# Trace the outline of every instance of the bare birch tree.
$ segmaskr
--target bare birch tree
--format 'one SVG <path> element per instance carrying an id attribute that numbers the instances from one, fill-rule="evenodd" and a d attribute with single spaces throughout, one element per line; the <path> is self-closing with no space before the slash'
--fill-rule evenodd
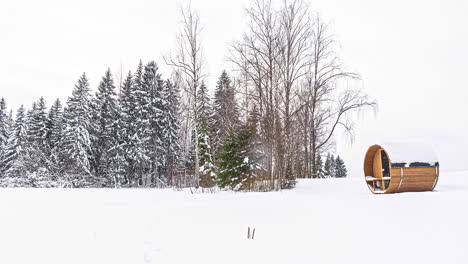
<path id="1" fill-rule="evenodd" d="M 182 7 L 180 11 L 182 19 L 181 23 L 182 27 L 180 34 L 177 37 L 177 44 L 175 54 L 164 57 L 166 63 L 180 73 L 184 81 L 183 92 L 183 97 L 186 101 L 187 109 L 185 125 L 186 132 L 186 137 L 192 138 L 190 131 L 194 130 L 195 162 L 195 172 L 194 186 L 198 188 L 199 184 L 199 162 L 197 112 L 197 91 L 202 81 L 205 77 L 204 70 L 204 64 L 202 48 L 200 36 L 202 31 L 199 14 L 191 8 L 191 3 L 184 9 Z M 185 144 L 184 148 L 191 148 L 189 139 L 189 143 Z"/>
<path id="2" fill-rule="evenodd" d="M 310 41 L 311 62 L 300 93 L 301 103 L 300 112 L 303 129 L 304 151 L 304 158 L 307 162 L 306 167 L 306 177 L 317 177 L 317 155 L 321 155 L 321 150 L 329 143 L 336 131 L 337 127 L 341 127 L 348 133 L 353 133 L 354 121 L 350 116 L 353 112 L 360 111 L 368 107 L 375 109 L 376 105 L 376 101 L 372 101 L 360 90 L 355 90 L 345 86 L 340 89 L 339 85 L 341 80 L 356 80 L 361 79 L 359 75 L 355 73 L 345 71 L 343 66 L 340 62 L 336 49 L 336 42 L 333 35 L 329 33 L 328 27 L 317 14 L 312 25 L 313 29 Z"/>
<path id="3" fill-rule="evenodd" d="M 307 3 L 302 0 L 285 0 L 278 11 L 274 10 L 270 0 L 254 0 L 246 12 L 248 18 L 247 31 L 241 40 L 231 46 L 230 60 L 238 74 L 238 79 L 242 79 L 242 92 L 243 100 L 257 106 L 260 117 L 260 130 L 265 156 L 263 164 L 272 182 L 278 182 L 280 188 L 288 188 L 289 182 L 297 176 L 306 177 L 317 177 L 317 156 L 321 155 L 321 151 L 331 144 L 338 127 L 352 134 L 354 122 L 352 114 L 367 107 L 375 108 L 376 104 L 372 101 L 359 89 L 355 90 L 341 84 L 341 80 L 358 80 L 360 75 L 345 71 L 339 60 L 333 35 L 329 34 L 327 25 L 322 22 L 318 15 L 313 16 Z"/>
<path id="4" fill-rule="evenodd" d="M 277 153 L 281 156 L 282 164 L 281 178 L 293 177 L 293 173 L 292 169 L 293 163 L 293 132 L 295 134 L 292 114 L 297 106 L 296 101 L 297 91 L 300 79 L 305 75 L 310 61 L 308 50 L 310 48 L 308 44 L 309 37 L 311 33 L 309 13 L 308 15 L 309 8 L 303 0 L 294 0 L 290 1 L 284 0 L 283 5 L 279 12 L 279 19 L 280 27 L 278 39 L 280 40 L 279 46 L 278 67 L 280 75 L 280 96 L 281 100 L 279 108 L 282 116 L 283 126 L 282 140 L 278 143 L 283 145 L 282 152 Z"/>

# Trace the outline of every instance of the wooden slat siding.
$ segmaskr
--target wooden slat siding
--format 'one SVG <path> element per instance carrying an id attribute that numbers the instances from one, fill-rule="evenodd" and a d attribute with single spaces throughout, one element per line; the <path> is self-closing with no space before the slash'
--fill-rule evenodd
<path id="1" fill-rule="evenodd" d="M 431 167 L 427 167 L 423 168 L 404 168 L 403 171 L 404 175 L 403 176 L 403 181 L 400 187 L 399 192 L 408 192 L 427 191 L 431 191 L 434 184 L 437 179 L 437 175 L 435 169 Z"/>
<path id="2" fill-rule="evenodd" d="M 401 177 L 401 169 L 397 168 L 391 168 L 390 171 L 391 178 L 389 187 L 385 193 L 396 193 L 400 185 Z"/>

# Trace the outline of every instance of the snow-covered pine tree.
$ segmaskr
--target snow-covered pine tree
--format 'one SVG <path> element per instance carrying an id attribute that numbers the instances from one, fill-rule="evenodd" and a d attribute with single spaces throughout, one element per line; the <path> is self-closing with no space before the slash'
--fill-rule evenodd
<path id="1" fill-rule="evenodd" d="M 8 141 L 8 137 L 10 129 L 11 124 L 10 123 L 9 117 L 7 113 L 7 106 L 6 102 L 4 98 L 0 98 L 0 170 L 1 172 L 3 166 L 2 162 L 5 149 Z"/>
<path id="2" fill-rule="evenodd" d="M 26 124 L 25 108 L 22 105 L 17 112 L 15 121 L 12 127 L 11 127 L 7 142 L 2 159 L 1 164 L 3 164 L 1 170 L 3 174 L 8 176 L 15 177 L 27 176 L 26 163 L 27 156 L 26 149 L 28 142 Z"/>
<path id="3" fill-rule="evenodd" d="M 8 129 L 9 129 L 13 126 L 14 122 L 13 115 L 13 110 L 10 110 L 8 117 Z"/>
<path id="4" fill-rule="evenodd" d="M 231 82 L 230 78 L 225 70 L 223 70 L 221 75 L 218 80 L 214 95 L 212 120 L 209 125 L 211 131 L 213 152 L 216 157 L 226 137 L 236 130 L 239 125 L 239 112 L 235 96 L 235 89 Z"/>
<path id="5" fill-rule="evenodd" d="M 127 122 L 128 127 L 131 127 L 131 130 L 127 131 L 128 138 L 127 145 L 125 152 L 126 156 L 130 158 L 129 165 L 129 178 L 130 184 L 135 186 L 143 184 L 143 176 L 147 173 L 150 162 L 147 149 L 150 137 L 149 132 L 149 115 L 150 95 L 143 85 L 143 80 L 144 68 L 143 63 L 141 59 L 132 80 L 132 85 L 130 85 L 131 92 L 134 102 L 134 111 L 126 110 L 128 118 Z"/>
<path id="6" fill-rule="evenodd" d="M 324 172 L 323 176 L 326 178 L 327 178 L 331 177 L 332 169 L 331 155 L 332 154 L 328 153 L 326 159 L 323 170 L 324 170 Z"/>
<path id="7" fill-rule="evenodd" d="M 317 163 L 316 168 L 316 170 L 318 178 L 325 178 L 325 172 L 323 166 L 322 158 L 321 155 L 319 155 L 317 156 L 316 165 Z"/>
<path id="8" fill-rule="evenodd" d="M 179 117 L 180 119 L 179 98 L 179 91 L 178 87 L 169 80 L 167 80 L 164 87 L 165 87 L 166 102 L 165 111 L 165 126 L 163 130 L 163 144 L 165 151 L 165 169 L 169 184 L 173 184 L 173 173 L 177 170 L 180 152 L 179 138 L 180 128 L 180 124 Z"/>
<path id="9" fill-rule="evenodd" d="M 28 168 L 26 169 L 29 171 L 34 172 L 39 170 L 46 171 L 49 163 L 49 148 L 47 142 L 47 133 L 48 115 L 46 103 L 44 98 L 40 97 L 38 101 L 34 103 L 32 109 L 28 113 L 28 117 L 26 122 L 28 142 L 27 150 L 29 159 L 27 163 Z"/>
<path id="10" fill-rule="evenodd" d="M 123 184 L 130 184 L 134 179 L 134 164 L 135 166 L 134 158 L 134 150 L 135 146 L 133 138 L 136 134 L 136 125 L 137 123 L 135 119 L 137 115 L 136 109 L 137 107 L 135 86 L 133 82 L 133 76 L 130 71 L 127 76 L 124 80 L 120 89 L 119 98 L 120 117 L 121 135 L 123 143 L 122 148 L 123 155 L 126 163 L 123 169 L 124 173 Z"/>
<path id="11" fill-rule="evenodd" d="M 210 122 L 211 114 L 211 108 L 210 101 L 207 87 L 203 81 L 197 91 L 196 109 L 197 125 L 198 138 L 197 142 L 198 146 L 199 162 L 199 185 L 202 187 L 212 187 L 214 184 L 214 180 L 213 180 L 215 168 L 213 162 L 212 152 L 209 133 L 208 128 L 208 123 Z"/>
<path id="12" fill-rule="evenodd" d="M 207 87 L 203 81 L 197 91 L 197 109 L 196 107 L 198 121 L 197 124 L 202 124 L 203 122 L 207 124 L 211 123 L 211 119 L 212 113 L 210 100 Z"/>
<path id="13" fill-rule="evenodd" d="M 330 158 L 330 176 L 328 176 L 333 178 L 336 177 L 336 163 L 334 155 L 332 154 Z"/>
<path id="14" fill-rule="evenodd" d="M 47 136 L 46 136 L 48 144 L 52 150 L 57 148 L 61 141 L 62 131 L 64 123 L 63 116 L 63 107 L 61 101 L 57 98 L 54 102 L 49 111 L 48 117 L 47 130 Z"/>
<path id="15" fill-rule="evenodd" d="M 90 157 L 91 145 L 89 133 L 91 118 L 91 101 L 92 97 L 90 92 L 89 83 L 85 73 L 83 73 L 73 91 L 72 96 L 67 99 L 67 106 L 64 112 L 64 117 L 66 125 L 64 132 L 62 149 L 65 160 L 65 168 L 67 172 L 74 174 L 73 176 L 82 176 L 86 175 L 91 176 L 90 165 L 89 161 Z"/>
<path id="16" fill-rule="evenodd" d="M 151 126 L 153 131 L 155 150 L 155 158 L 158 162 L 158 167 L 156 168 L 156 172 L 155 177 L 159 178 L 159 183 L 167 184 L 167 162 L 166 151 L 164 140 L 165 133 L 164 129 L 168 127 L 167 120 L 168 109 L 166 82 L 162 80 L 160 73 L 157 73 L 156 76 L 151 99 L 152 99 L 152 124 Z M 150 62 L 155 64 L 158 71 L 158 68 L 155 62 Z"/>
<path id="17" fill-rule="evenodd" d="M 32 116 L 31 124 L 28 128 L 29 135 L 35 143 L 42 147 L 46 145 L 47 128 L 48 120 L 48 115 L 46 102 L 44 98 L 41 96 L 37 103 Z"/>
<path id="18" fill-rule="evenodd" d="M 108 176 L 113 187 L 120 187 L 122 182 L 126 183 L 127 181 L 124 180 L 128 166 L 127 160 L 125 156 L 125 125 L 122 116 L 121 105 L 117 103 L 116 108 L 115 116 L 114 117 L 115 121 L 112 128 L 112 137 L 110 142 L 111 147 L 108 151 L 109 162 L 107 170 Z"/>
<path id="19" fill-rule="evenodd" d="M 222 150 L 219 155 L 218 173 L 216 177 L 218 185 L 223 188 L 228 187 L 235 190 L 242 190 L 249 189 L 257 176 L 256 172 L 262 169 L 260 164 L 261 154 L 257 148 L 257 144 L 255 144 L 256 136 L 253 128 L 245 125 L 227 137 L 223 145 Z"/>
<path id="20" fill-rule="evenodd" d="M 339 155 L 338 155 L 335 161 L 335 177 L 338 178 L 342 178 L 347 177 L 347 170 L 344 162 L 340 157 Z"/>
<path id="21" fill-rule="evenodd" d="M 215 183 L 215 167 L 213 163 L 212 153 L 211 155 L 212 150 L 210 144 L 210 140 L 209 140 L 207 124 L 206 120 L 202 120 L 199 124 L 198 135 L 198 142 L 199 160 L 200 168 L 199 166 L 200 187 L 208 188 L 213 186 Z"/>
<path id="22" fill-rule="evenodd" d="M 7 110 L 7 106 L 6 102 L 4 98 L 0 98 L 0 160 L 2 151 L 7 143 L 9 130 L 9 123 Z"/>
<path id="23" fill-rule="evenodd" d="M 162 142 L 162 138 L 164 123 L 164 119 L 163 110 L 165 102 L 164 103 L 163 87 L 164 83 L 158 71 L 157 65 L 154 61 L 150 61 L 145 67 L 143 75 L 142 90 L 146 92 L 148 96 L 144 105 L 146 108 L 144 112 L 148 121 L 148 127 L 144 129 L 145 133 L 144 138 L 148 139 L 147 146 L 147 155 L 150 159 L 149 166 L 149 172 L 151 176 L 151 183 L 155 184 L 157 179 L 164 181 L 166 180 L 161 173 L 162 163 L 164 151 Z"/>
<path id="24" fill-rule="evenodd" d="M 93 166 L 96 176 L 106 178 L 108 185 L 112 179 L 109 174 L 111 158 L 109 151 L 114 147 L 115 139 L 115 126 L 117 111 L 116 95 L 114 81 L 110 69 L 108 69 L 102 78 L 95 96 L 93 104 L 92 119 L 91 141 L 92 145 L 93 161 Z"/>
<path id="25" fill-rule="evenodd" d="M 54 102 L 49 111 L 48 118 L 46 140 L 47 138 L 47 144 L 50 151 L 48 161 L 49 162 L 48 167 L 51 172 L 57 173 L 62 171 L 63 159 L 61 155 L 61 148 L 63 132 L 64 128 L 63 107 L 61 101 L 57 98 Z"/>

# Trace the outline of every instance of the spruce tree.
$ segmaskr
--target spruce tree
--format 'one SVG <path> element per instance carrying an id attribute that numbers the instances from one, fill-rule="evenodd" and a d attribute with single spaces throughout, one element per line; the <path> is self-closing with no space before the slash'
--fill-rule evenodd
<path id="1" fill-rule="evenodd" d="M 7 113 L 7 107 L 6 102 L 4 98 L 0 98 L 0 172 L 3 166 L 2 162 L 3 158 L 3 157 L 8 140 L 8 137 L 10 129 L 10 122 L 9 117 Z"/>
<path id="2" fill-rule="evenodd" d="M 61 142 L 62 132 L 64 124 L 63 113 L 63 107 L 61 101 L 57 98 L 54 102 L 49 111 L 48 117 L 47 130 L 47 134 L 46 136 L 48 144 L 51 149 L 56 149 Z"/>
<path id="3" fill-rule="evenodd" d="M 219 155 L 219 162 L 217 178 L 217 182 L 220 187 L 224 188 L 228 187 L 235 190 L 242 190 L 249 189 L 251 185 L 255 180 L 257 176 L 257 172 L 261 169 L 260 159 L 262 154 L 258 151 L 256 141 L 255 143 L 256 136 L 253 129 L 246 125 L 227 137 L 222 147 L 222 150 Z"/>
<path id="4" fill-rule="evenodd" d="M 37 103 L 33 104 L 32 112 L 31 110 L 30 114 L 30 118 L 28 128 L 28 135 L 33 143 L 41 148 L 47 145 L 46 144 L 48 117 L 46 102 L 44 98 L 41 96 Z"/>
<path id="5" fill-rule="evenodd" d="M 336 160 L 335 161 L 335 177 L 338 178 L 342 178 L 347 177 L 347 170 L 343 160 L 339 157 L 341 156 L 337 156 Z"/>
<path id="6" fill-rule="evenodd" d="M 336 163 L 333 153 L 330 158 L 330 177 L 332 177 L 332 178 L 336 177 Z"/>
<path id="7" fill-rule="evenodd" d="M 210 123 L 211 113 L 212 115 L 211 110 L 210 99 L 208 94 L 208 90 L 204 82 L 202 82 L 202 83 L 197 91 L 197 110 L 196 108 L 198 121 L 197 124 L 199 124 L 206 123 L 206 124 Z"/>
<path id="8" fill-rule="evenodd" d="M 10 131 L 8 139 L 2 159 L 1 164 L 3 164 L 1 171 L 6 175 L 15 177 L 22 176 L 26 176 L 27 172 L 26 167 L 26 162 L 27 156 L 26 149 L 28 142 L 26 124 L 25 108 L 22 105 L 17 112 L 15 121 Z"/>
<path id="9" fill-rule="evenodd" d="M 332 164 L 330 152 L 329 154 L 328 152 L 324 166 L 324 174 L 323 174 L 325 178 L 331 177 L 332 171 Z"/>
<path id="10" fill-rule="evenodd" d="M 115 138 L 115 127 L 117 111 L 116 95 L 114 81 L 110 69 L 108 69 L 100 82 L 93 104 L 93 114 L 91 136 L 93 159 L 93 167 L 97 176 L 107 178 L 105 179 L 110 180 L 109 173 L 111 158 L 109 150 L 114 148 Z"/>
<path id="11" fill-rule="evenodd" d="M 197 104 L 196 111 L 197 123 L 198 140 L 196 141 L 198 145 L 199 165 L 199 183 L 201 187 L 211 187 L 215 184 L 213 178 L 215 169 L 214 167 L 209 133 L 208 128 L 208 124 L 210 121 L 211 113 L 210 98 L 209 100 L 208 90 L 203 81 L 197 91 Z"/>
<path id="12" fill-rule="evenodd" d="M 29 159 L 27 164 L 30 168 L 26 168 L 30 171 L 37 171 L 38 169 L 47 170 L 49 162 L 49 153 L 50 153 L 47 142 L 47 138 L 48 130 L 47 126 L 48 122 L 48 116 L 46 103 L 44 98 L 42 96 L 38 101 L 34 103 L 32 109 L 28 113 L 28 117 L 26 122 L 28 142 L 27 150 Z"/>
<path id="13" fill-rule="evenodd" d="M 178 87 L 168 80 L 165 85 L 166 104 L 165 109 L 165 117 L 166 121 L 164 122 L 165 126 L 163 130 L 163 145 L 165 152 L 165 168 L 164 168 L 169 179 L 172 181 L 172 176 L 175 170 L 177 169 L 179 160 L 177 159 L 180 154 L 179 136 L 180 128 L 180 124 L 179 117 L 180 119 L 179 98 L 179 91 Z"/>
<path id="14" fill-rule="evenodd" d="M 149 161 L 150 167 L 148 168 L 151 176 L 151 183 L 155 183 L 157 178 L 165 181 L 165 178 L 161 176 L 163 162 L 162 164 L 164 151 L 162 141 L 164 122 L 163 110 L 165 102 L 164 101 L 163 87 L 164 83 L 158 71 L 157 65 L 154 61 L 150 61 L 145 67 L 143 75 L 142 90 L 148 95 L 144 103 L 144 118 L 149 121 L 144 123 L 145 127 L 143 130 L 145 135 L 143 136 L 149 140 L 146 144 L 147 149 L 146 153 L 150 160 Z"/>
<path id="15" fill-rule="evenodd" d="M 206 121 L 203 120 L 199 126 L 198 135 L 198 142 L 199 160 L 200 168 L 199 166 L 200 184 L 201 187 L 212 187 L 215 182 L 214 178 L 215 174 L 215 167 L 213 163 L 212 152 L 209 139 L 207 126 Z"/>
<path id="16" fill-rule="evenodd" d="M 46 137 L 49 150 L 49 170 L 53 172 L 58 172 L 62 171 L 63 163 L 63 159 L 61 149 L 64 126 L 63 107 L 61 101 L 57 98 L 50 109 L 48 114 L 47 133 Z"/>
<path id="17" fill-rule="evenodd" d="M 128 127 L 132 127 L 127 133 L 129 138 L 127 143 L 126 151 L 126 156 L 130 158 L 131 162 L 129 164 L 130 184 L 137 185 L 141 185 L 143 176 L 147 172 L 150 162 L 149 154 L 147 148 L 150 136 L 149 133 L 149 107 L 150 103 L 149 98 L 150 95 L 143 85 L 144 66 L 141 60 L 133 77 L 130 88 L 134 103 L 134 111 L 126 110 L 128 117 Z"/>
<path id="18" fill-rule="evenodd" d="M 115 120 L 112 127 L 112 137 L 110 143 L 110 147 L 107 155 L 109 159 L 108 164 L 107 173 L 111 183 L 114 187 L 118 187 L 122 182 L 126 183 L 125 176 L 128 166 L 127 160 L 125 154 L 125 132 L 123 119 L 121 115 L 121 107 L 118 103 L 116 111 L 114 118 Z"/>
<path id="19" fill-rule="evenodd" d="M 78 176 L 83 174 L 83 171 L 87 175 L 91 176 L 90 165 L 89 158 L 90 160 L 91 145 L 89 133 L 91 118 L 91 107 L 92 105 L 89 84 L 88 80 L 85 74 L 83 73 L 73 91 L 72 96 L 67 99 L 67 107 L 64 112 L 64 117 L 66 121 L 66 126 L 63 137 L 63 157 L 65 157 L 65 170 Z"/>
<path id="20" fill-rule="evenodd" d="M 220 150 L 222 143 L 226 137 L 236 130 L 239 124 L 239 112 L 235 96 L 235 90 L 231 82 L 231 80 L 226 71 L 223 71 L 220 77 L 219 77 L 215 91 L 215 98 L 214 96 L 212 119 L 209 126 L 211 131 L 213 151 L 215 155 Z"/>
<path id="21" fill-rule="evenodd" d="M 4 98 L 0 98 L 0 154 L 1 156 L 1 152 L 4 148 L 7 143 L 9 130 L 9 118 L 7 112 L 7 107 L 6 102 Z"/>
<path id="22" fill-rule="evenodd" d="M 123 143 L 122 148 L 123 157 L 125 160 L 125 167 L 121 169 L 124 171 L 124 183 L 130 183 L 133 179 L 134 169 L 134 157 L 132 154 L 134 151 L 135 146 L 132 139 L 136 132 L 136 123 L 135 117 L 137 116 L 136 107 L 137 107 L 135 86 L 133 82 L 133 76 L 130 71 L 122 84 L 119 95 L 120 119 L 121 135 Z"/>
<path id="23" fill-rule="evenodd" d="M 324 178 L 325 176 L 325 172 L 323 166 L 322 158 L 321 155 L 317 155 L 316 166 L 315 170 L 318 178 Z"/>

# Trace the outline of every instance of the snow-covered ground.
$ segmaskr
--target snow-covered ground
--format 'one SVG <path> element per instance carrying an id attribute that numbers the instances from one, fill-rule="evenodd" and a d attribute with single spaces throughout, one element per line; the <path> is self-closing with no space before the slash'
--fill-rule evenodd
<path id="1" fill-rule="evenodd" d="M 214 194 L 191 194 L 188 190 L 181 191 L 146 189 L 95 190 L 57 189 L 0 189 L 0 263 L 110 263 L 341 263 L 466 263 L 466 250 L 468 246 L 468 173 L 442 173 L 435 192 L 382 195 L 371 194 L 361 177 L 344 179 L 302 180 L 294 190 L 272 193 L 236 193 L 220 191 Z M 256 228 L 255 240 L 247 240 L 247 227 Z"/>

